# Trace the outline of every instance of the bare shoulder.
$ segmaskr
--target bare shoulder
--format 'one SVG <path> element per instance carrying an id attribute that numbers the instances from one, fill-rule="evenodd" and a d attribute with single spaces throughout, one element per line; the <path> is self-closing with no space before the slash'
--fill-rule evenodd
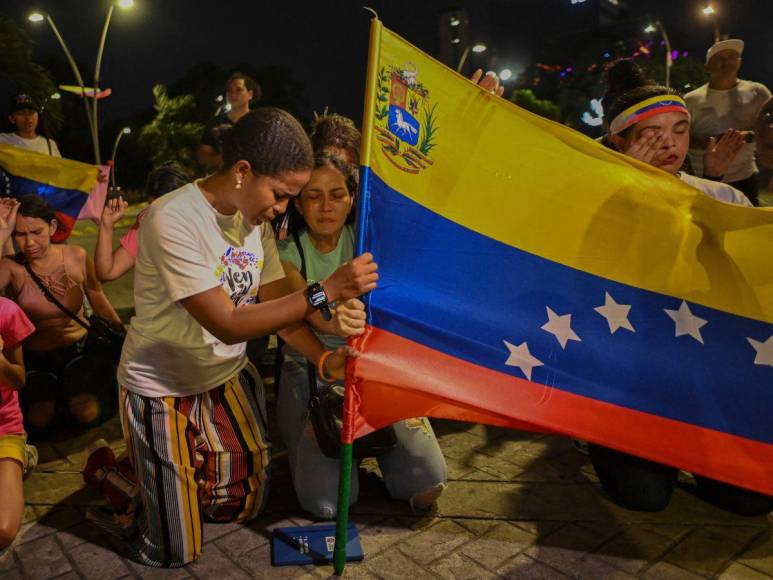
<path id="1" fill-rule="evenodd" d="M 64 244 L 60 246 L 62 250 L 65 260 L 76 261 L 84 261 L 87 255 L 86 249 L 80 246 L 73 244 Z"/>
<path id="2" fill-rule="evenodd" d="M 88 255 L 86 249 L 80 246 L 72 244 L 61 245 L 64 260 L 67 271 L 80 283 L 85 280 L 87 269 L 87 261 Z"/>
<path id="3" fill-rule="evenodd" d="M 23 271 L 23 266 L 12 257 L 14 256 L 5 256 L 0 259 L 0 269 L 15 273 Z"/>

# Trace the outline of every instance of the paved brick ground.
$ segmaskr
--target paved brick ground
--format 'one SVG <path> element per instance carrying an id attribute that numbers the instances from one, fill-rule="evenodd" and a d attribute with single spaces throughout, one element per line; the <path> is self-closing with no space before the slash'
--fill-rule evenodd
<path id="1" fill-rule="evenodd" d="M 374 461 L 363 464 L 361 499 L 352 511 L 352 519 L 359 527 L 366 554 L 365 562 L 347 567 L 346 578 L 616 578 L 725 578 L 754 579 L 773 578 L 773 547 L 771 518 L 740 518 L 718 510 L 692 496 L 687 477 L 667 510 L 660 514 L 639 514 L 620 510 L 603 497 L 587 457 L 576 451 L 567 440 L 481 426 L 441 421 L 434 423 L 449 464 L 451 481 L 434 514 L 421 517 L 387 498 Z M 310 523 L 298 507 L 289 482 L 286 459 L 278 447 L 269 505 L 265 516 L 247 526 L 207 524 L 202 560 L 183 569 L 169 571 L 144 568 L 123 557 L 121 545 L 84 521 L 85 508 L 101 503 L 93 493 L 82 487 L 79 471 L 85 445 L 98 436 L 106 437 L 119 451 L 122 447 L 117 421 L 110 422 L 100 429 L 40 446 L 41 464 L 24 485 L 28 502 L 24 527 L 14 547 L 0 557 L 0 580 L 64 578 L 246 578 L 318 578 L 331 576 L 331 567 L 271 568 L 268 542 L 273 527 Z"/>

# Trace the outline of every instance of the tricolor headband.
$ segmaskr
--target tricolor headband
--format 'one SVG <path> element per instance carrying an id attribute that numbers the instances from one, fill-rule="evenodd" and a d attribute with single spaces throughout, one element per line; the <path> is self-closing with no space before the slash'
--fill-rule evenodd
<path id="1" fill-rule="evenodd" d="M 690 116 L 684 100 L 677 95 L 671 94 L 652 97 L 633 105 L 622 112 L 614 118 L 610 125 L 610 134 L 618 134 L 626 129 L 639 122 L 652 116 L 668 112 L 684 112 L 688 117 Z"/>

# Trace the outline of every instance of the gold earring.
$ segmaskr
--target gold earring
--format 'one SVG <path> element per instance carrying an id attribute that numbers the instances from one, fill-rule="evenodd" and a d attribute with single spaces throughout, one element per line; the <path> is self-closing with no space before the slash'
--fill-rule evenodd
<path id="1" fill-rule="evenodd" d="M 242 181 L 241 179 L 237 179 L 235 187 L 237 189 L 241 189 L 242 187 Z"/>

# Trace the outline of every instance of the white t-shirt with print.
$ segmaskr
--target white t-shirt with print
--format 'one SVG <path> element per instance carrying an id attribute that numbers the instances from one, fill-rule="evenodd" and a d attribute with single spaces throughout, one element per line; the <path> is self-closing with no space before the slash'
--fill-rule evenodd
<path id="1" fill-rule="evenodd" d="M 36 152 L 57 157 L 61 157 L 58 147 L 55 141 L 51 139 L 47 139 L 41 135 L 31 139 L 24 138 L 13 132 L 9 133 L 0 133 L 0 143 L 6 144 Z"/>
<path id="2" fill-rule="evenodd" d="M 718 137 L 728 129 L 745 130 L 753 129 L 757 117 L 762 106 L 771 96 L 770 91 L 760 83 L 740 79 L 736 86 L 727 90 L 710 89 L 707 83 L 684 96 L 691 118 L 690 134 L 692 138 L 703 139 L 713 136 Z M 755 143 L 746 143 L 730 165 L 723 178 L 724 182 L 731 183 L 748 178 L 758 170 L 755 161 Z M 704 149 L 690 148 L 690 161 L 695 174 L 703 175 L 703 157 Z"/>
<path id="3" fill-rule="evenodd" d="M 698 177 L 681 172 L 677 175 L 683 182 L 701 191 L 708 196 L 714 199 L 727 203 L 751 207 L 752 205 L 748 198 L 740 191 L 730 185 L 725 183 Z"/>
<path id="4" fill-rule="evenodd" d="M 136 316 L 132 319 L 118 371 L 119 382 L 129 390 L 147 397 L 187 396 L 205 392 L 223 383 L 247 365 L 246 343 L 226 345 L 203 328 L 179 302 L 183 299 L 221 286 L 237 308 L 257 302 L 258 287 L 284 277 L 270 224 L 255 226 L 243 223 L 240 212 L 230 216 L 218 213 L 206 199 L 196 184 L 192 183 L 162 197 L 151 205 L 139 230 L 139 249 L 134 276 L 134 288 Z"/>

